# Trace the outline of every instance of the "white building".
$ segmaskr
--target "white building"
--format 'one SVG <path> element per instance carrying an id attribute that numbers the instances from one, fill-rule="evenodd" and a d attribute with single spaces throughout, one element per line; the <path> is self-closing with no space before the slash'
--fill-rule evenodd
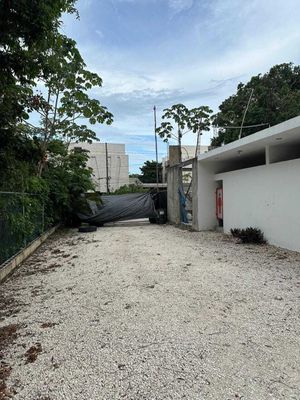
<path id="1" fill-rule="evenodd" d="M 231 228 L 259 227 L 263 232 L 269 243 L 293 250 L 300 251 L 300 116 L 299 116 L 226 145 L 199 156 L 195 162 L 196 176 L 193 169 L 193 225 L 196 230 L 212 230 L 220 223 L 216 216 L 216 188 L 223 188 L 223 220 L 224 232 L 229 233 Z"/>
<path id="2" fill-rule="evenodd" d="M 105 143 L 98 143 L 96 142 L 91 144 L 85 143 L 71 143 L 70 149 L 77 147 L 88 150 L 89 152 L 89 157 L 88 166 L 93 169 L 93 177 L 96 189 L 101 192 L 107 192 L 107 187 L 111 192 L 122 186 L 129 184 L 129 170 L 128 155 L 125 154 L 125 144 Z"/>

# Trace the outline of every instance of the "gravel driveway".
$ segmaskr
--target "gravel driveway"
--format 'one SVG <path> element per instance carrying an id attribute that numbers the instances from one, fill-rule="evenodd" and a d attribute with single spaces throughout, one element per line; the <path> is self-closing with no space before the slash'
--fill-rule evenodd
<path id="1" fill-rule="evenodd" d="M 80 234 L 73 230 L 63 231 L 54 235 L 8 280 L 0 286 L 0 399 L 49 400 L 153 399 L 236 400 L 300 399 L 300 331 L 299 312 L 300 290 L 300 254 L 268 246 L 241 245 L 225 235 L 211 232 L 200 233 L 182 230 L 168 225 L 160 226 L 139 222 L 100 227 L 96 233 Z"/>

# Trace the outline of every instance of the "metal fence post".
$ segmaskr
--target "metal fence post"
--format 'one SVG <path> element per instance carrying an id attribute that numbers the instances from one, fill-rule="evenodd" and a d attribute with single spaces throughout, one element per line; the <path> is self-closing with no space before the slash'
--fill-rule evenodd
<path id="1" fill-rule="evenodd" d="M 45 212 L 45 203 L 43 199 L 42 208 L 42 233 L 44 232 L 45 228 L 45 214 L 44 216 Z"/>
<path id="2" fill-rule="evenodd" d="M 22 198 L 22 209 L 23 221 L 23 225 L 25 221 L 25 204 L 24 206 L 25 199 L 25 195 L 24 192 L 21 198 Z M 24 232 L 23 234 L 23 243 L 25 248 L 27 243 L 26 237 L 26 235 Z"/>

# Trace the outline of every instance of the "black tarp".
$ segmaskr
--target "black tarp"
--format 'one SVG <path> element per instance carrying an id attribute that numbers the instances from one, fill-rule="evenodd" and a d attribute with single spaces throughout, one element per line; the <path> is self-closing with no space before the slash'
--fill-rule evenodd
<path id="1" fill-rule="evenodd" d="M 132 194 L 116 195 L 107 195 L 101 196 L 102 205 L 92 200 L 87 200 L 90 212 L 78 213 L 78 216 L 82 222 L 86 222 L 98 226 L 105 223 L 117 221 L 144 218 L 152 218 L 157 216 L 154 202 L 150 193 L 130 193 Z"/>

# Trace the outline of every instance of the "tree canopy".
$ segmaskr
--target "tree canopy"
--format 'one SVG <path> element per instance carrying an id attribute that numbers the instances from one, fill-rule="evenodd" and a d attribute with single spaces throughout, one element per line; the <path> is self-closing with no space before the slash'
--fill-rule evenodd
<path id="1" fill-rule="evenodd" d="M 102 78 L 87 69 L 74 40 L 62 34 L 60 29 L 62 13 L 70 13 L 78 17 L 74 0 L 0 0 L 0 190 L 14 193 L 12 203 L 22 194 L 21 200 L 26 206 L 23 213 L 13 216 L 13 225 L 8 226 L 11 232 L 19 231 L 26 232 L 34 228 L 35 224 L 26 210 L 30 200 L 26 193 L 34 194 L 37 210 L 45 209 L 46 225 L 58 221 L 65 221 L 81 193 L 93 189 L 92 172 L 87 166 L 88 154 L 84 151 L 68 150 L 68 142 L 73 141 L 87 141 L 96 140 L 96 134 L 91 126 L 100 123 L 112 123 L 113 115 L 96 99 L 91 97 L 91 89 L 102 85 Z M 10 210 L 10 196 L 0 198 L 5 200 L 5 209 Z M 6 214 L 2 214 L 0 209 L 0 219 L 7 221 Z M 28 220 L 27 229 L 23 223 Z"/>
<path id="2" fill-rule="evenodd" d="M 142 174 L 138 177 L 142 183 L 155 183 L 156 181 L 156 167 L 158 164 L 158 173 L 159 183 L 163 182 L 162 181 L 162 164 L 160 163 L 157 164 L 156 161 L 151 161 L 145 161 L 142 167 L 140 167 L 141 173 Z"/>
<path id="3" fill-rule="evenodd" d="M 85 64 L 77 48 L 74 40 L 70 39 L 63 35 L 57 34 L 52 44 L 44 58 L 45 62 L 42 76 L 39 81 L 44 90 L 39 93 L 28 96 L 28 112 L 33 110 L 40 115 L 40 122 L 37 126 L 24 120 L 24 128 L 27 134 L 38 142 L 40 151 L 40 159 L 38 169 L 39 176 L 41 175 L 45 162 L 48 145 L 51 140 L 59 138 L 68 144 L 72 141 L 87 142 L 94 140 L 98 140 L 95 132 L 82 122 L 85 118 L 92 125 L 99 123 L 104 123 L 111 124 L 113 120 L 112 114 L 101 104 L 99 100 L 91 98 L 87 91 L 95 86 L 101 87 L 102 83 L 102 79 L 95 73 L 90 72 L 85 68 Z"/>
<path id="4" fill-rule="evenodd" d="M 246 107 L 249 100 L 251 98 L 247 112 L 245 116 L 244 127 L 242 131 L 242 136 L 246 136 L 273 125 L 277 124 L 300 114 L 300 66 L 296 66 L 291 63 L 285 63 L 273 66 L 266 74 L 253 76 L 247 84 L 240 83 L 237 88 L 237 92 L 225 100 L 219 107 L 220 111 L 213 117 L 213 125 L 219 128 L 218 135 L 212 139 L 212 146 L 218 146 L 229 143 L 239 138 L 239 133 Z"/>
<path id="5" fill-rule="evenodd" d="M 213 111 L 207 106 L 202 106 L 190 109 L 188 109 L 184 104 L 174 104 L 170 108 L 164 109 L 164 113 L 162 117 L 163 122 L 161 124 L 156 130 L 157 134 L 167 142 L 172 138 L 178 141 L 181 161 L 181 147 L 182 137 L 189 132 L 197 133 L 197 149 L 199 142 L 199 138 L 203 131 L 208 131 L 210 126 L 210 115 Z"/>
<path id="6" fill-rule="evenodd" d="M 74 6 L 76 0 L 0 0 L 0 91 L 1 95 L 0 102 L 0 131 L 3 134 L 7 133 L 7 129 L 14 130 L 16 120 L 21 117 L 27 101 L 28 87 L 33 85 L 44 69 L 44 54 L 51 45 L 53 39 L 58 32 L 61 21 L 61 17 L 63 13 L 78 13 Z"/>

